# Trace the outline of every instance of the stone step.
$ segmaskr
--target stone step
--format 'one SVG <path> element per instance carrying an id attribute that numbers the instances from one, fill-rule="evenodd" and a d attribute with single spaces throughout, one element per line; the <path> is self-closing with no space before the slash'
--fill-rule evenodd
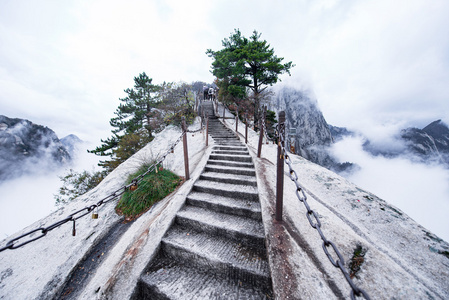
<path id="1" fill-rule="evenodd" d="M 249 283 L 257 287 L 262 287 L 270 284 L 269 270 L 265 251 L 265 247 L 254 247 L 243 245 L 238 241 L 191 230 L 177 226 L 173 226 L 164 237 L 162 241 L 162 250 L 166 256 L 186 266 L 190 266 L 200 269 L 206 269 L 215 274 L 219 274 L 224 277 L 229 276 L 243 282 Z"/>
<path id="2" fill-rule="evenodd" d="M 163 238 L 158 251 L 140 277 L 133 294 L 132 299 L 249 299 L 273 299 L 271 281 L 265 245 L 265 236 L 255 174 L 254 164 L 246 146 L 242 144 L 238 136 L 217 119 L 211 118 L 209 122 L 209 134 L 214 140 L 214 145 L 205 168 L 188 195 L 184 206 L 177 213 L 173 223 Z M 205 115 L 213 115 L 213 107 L 211 102 L 203 102 Z"/>
<path id="3" fill-rule="evenodd" d="M 224 131 L 232 133 L 234 133 L 233 131 L 222 124 L 221 123 L 219 124 L 213 124 L 209 123 L 209 129 L 210 129 L 214 131 L 218 131 L 216 132 L 220 131 L 224 132 Z"/>
<path id="4" fill-rule="evenodd" d="M 219 299 L 223 300 L 228 299 L 273 299 L 271 290 L 264 288 L 256 288 L 249 284 L 237 281 L 229 276 L 224 278 L 218 275 L 212 274 L 206 270 L 201 270 L 179 264 L 167 258 L 157 259 L 151 267 L 149 271 L 141 277 L 133 299 L 153 300 L 168 299 L 193 299 L 200 300 Z"/>
<path id="5" fill-rule="evenodd" d="M 221 213 L 219 213 L 202 208 L 188 205 L 186 205 L 176 214 L 176 224 L 182 227 L 201 232 L 215 236 L 216 235 L 235 240 L 248 245 L 263 248 L 264 246 L 264 230 L 262 222 L 249 218 Z"/>
<path id="6" fill-rule="evenodd" d="M 246 150 L 214 150 L 213 149 L 212 154 L 216 154 L 218 155 L 222 154 L 227 155 L 249 155 L 249 152 Z"/>
<path id="7" fill-rule="evenodd" d="M 255 220 L 262 220 L 260 203 L 255 201 L 249 200 L 236 199 L 222 196 L 213 195 L 206 193 L 192 191 L 186 198 L 186 204 L 212 210 L 217 212 L 231 214 L 245 217 L 249 217 Z"/>
<path id="8" fill-rule="evenodd" d="M 255 172 L 254 168 L 250 169 L 246 167 L 237 167 L 233 166 L 219 165 L 207 164 L 205 167 L 205 171 L 208 172 L 224 173 L 231 174 L 242 175 L 251 176 L 255 176 Z M 220 162 L 222 161 L 218 161 L 216 162 Z M 209 162 L 212 163 L 212 161 Z"/>
<path id="9" fill-rule="evenodd" d="M 244 168 L 254 169 L 254 164 L 252 163 L 241 162 L 235 161 L 237 162 L 232 161 L 222 160 L 208 160 L 207 164 L 210 165 L 218 165 L 231 167 Z"/>
<path id="10" fill-rule="evenodd" d="M 227 183 L 240 185 L 244 185 L 257 186 L 257 184 L 256 177 L 252 176 L 236 174 L 223 173 L 215 172 L 206 172 L 208 171 L 201 173 L 200 178 L 202 180 L 206 180 L 214 182 Z M 213 184 L 215 183 L 210 183 Z"/>
<path id="11" fill-rule="evenodd" d="M 228 150 L 235 151 L 233 150 L 242 151 L 248 151 L 246 147 L 244 146 L 217 146 L 217 145 L 213 147 L 213 150 Z"/>
<path id="12" fill-rule="evenodd" d="M 220 136 L 211 135 L 214 140 L 217 141 L 235 141 L 233 142 L 238 141 L 240 143 L 239 139 L 237 138 L 239 137 L 233 136 L 224 136 L 220 135 Z"/>
<path id="13" fill-rule="evenodd" d="M 193 187 L 193 190 L 198 192 L 209 193 L 213 195 L 216 195 L 240 199 L 257 201 L 259 200 L 257 187 L 249 185 L 242 185 L 226 183 L 217 182 L 212 184 L 210 181 L 199 179 L 201 180 L 196 181 Z"/>
<path id="14" fill-rule="evenodd" d="M 215 143 L 219 145 L 232 146 L 238 146 L 242 145 L 240 141 L 227 141 L 215 140 Z"/>
<path id="15" fill-rule="evenodd" d="M 235 155 L 217 154 L 212 154 L 212 152 L 209 158 L 209 159 L 218 160 L 238 161 L 243 162 L 252 162 L 252 159 L 250 155 Z"/>

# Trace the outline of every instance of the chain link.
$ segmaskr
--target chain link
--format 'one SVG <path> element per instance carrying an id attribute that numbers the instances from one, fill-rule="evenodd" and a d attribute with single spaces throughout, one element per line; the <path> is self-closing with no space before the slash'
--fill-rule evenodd
<path id="1" fill-rule="evenodd" d="M 281 148 L 281 159 L 283 159 L 289 168 L 290 178 L 296 185 L 296 195 L 299 201 L 303 203 L 306 209 L 306 216 L 312 228 L 317 230 L 323 242 L 322 247 L 329 260 L 335 267 L 340 269 L 351 288 L 350 295 L 351 299 L 355 299 L 355 296 L 362 296 L 366 299 L 370 299 L 369 295 L 362 289 L 356 286 L 356 285 L 351 278 L 345 266 L 344 258 L 334 243 L 326 238 L 321 229 L 322 225 L 316 212 L 311 209 L 307 201 L 307 197 L 302 186 L 298 181 L 298 175 L 294 169 L 293 171 L 292 162 L 285 148 L 285 124 L 278 124 L 276 132 L 278 140 L 278 144 Z M 337 257 L 336 261 L 328 250 L 329 246 L 330 246 Z"/>
<path id="2" fill-rule="evenodd" d="M 192 133 L 196 133 L 202 131 L 204 129 L 204 125 L 200 125 L 202 126 L 198 129 L 196 130 L 188 130 L 185 132 Z"/>
<path id="3" fill-rule="evenodd" d="M 97 208 L 119 197 L 128 190 L 129 190 L 131 186 L 138 184 L 143 180 L 143 177 L 156 169 L 174 149 L 184 136 L 185 132 L 183 132 L 179 138 L 175 142 L 157 162 L 148 167 L 147 171 L 133 179 L 130 184 L 125 185 L 116 190 L 96 203 L 85 207 L 69 215 L 65 218 L 46 227 L 41 227 L 30 231 L 20 236 L 8 241 L 4 247 L 0 247 L 0 252 L 9 249 L 13 250 L 35 241 L 45 236 L 50 231 L 68 222 L 72 222 L 75 230 L 75 221 L 85 216 Z M 25 238 L 29 239 L 19 243 L 19 240 L 23 240 Z M 38 236 L 32 236 L 39 232 L 40 232 Z"/>
<path id="4" fill-rule="evenodd" d="M 269 137 L 267 132 L 266 125 L 266 118 L 265 114 L 262 113 L 263 118 L 262 119 L 262 123 L 265 139 L 270 142 L 274 142 L 274 140 Z"/>

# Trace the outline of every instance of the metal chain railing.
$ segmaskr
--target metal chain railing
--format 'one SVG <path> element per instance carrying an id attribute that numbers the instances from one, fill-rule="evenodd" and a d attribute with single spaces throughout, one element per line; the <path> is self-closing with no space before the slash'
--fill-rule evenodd
<path id="1" fill-rule="evenodd" d="M 201 124 L 200 128 L 196 130 L 188 130 L 185 132 L 192 133 L 196 133 L 201 131 L 204 130 L 205 126 L 204 124 Z"/>
<path id="2" fill-rule="evenodd" d="M 285 148 L 285 123 L 280 123 L 277 127 L 277 132 L 278 144 L 281 148 L 281 159 L 285 161 L 289 168 L 290 179 L 296 184 L 296 195 L 299 201 L 303 203 L 307 211 L 306 216 L 312 228 L 317 230 L 323 242 L 322 247 L 326 255 L 333 266 L 340 269 L 351 288 L 350 295 L 351 299 L 355 299 L 355 296 L 362 296 L 366 299 L 370 299 L 369 295 L 362 289 L 356 286 L 356 285 L 352 280 L 345 266 L 344 258 L 334 243 L 326 238 L 321 229 L 321 223 L 317 213 L 311 209 L 307 201 L 307 197 L 304 191 L 304 189 L 298 181 L 298 176 L 296 172 L 292 167 L 292 162 Z M 334 259 L 328 249 L 330 245 L 337 256 L 337 260 Z"/>
<path id="3" fill-rule="evenodd" d="M 41 227 L 30 231 L 20 236 L 8 241 L 5 246 L 0 248 L 0 252 L 9 249 L 13 250 L 35 241 L 47 235 L 48 232 L 69 222 L 73 222 L 72 235 L 76 236 L 76 221 L 103 205 L 119 197 L 128 190 L 134 190 L 143 179 L 144 176 L 156 169 L 158 165 L 162 163 L 168 155 L 174 151 L 174 149 L 184 136 L 186 132 L 183 132 L 179 138 L 175 142 L 161 158 L 155 163 L 148 167 L 147 171 L 131 180 L 131 183 L 123 186 L 113 192 L 96 203 L 85 207 L 69 215 L 65 218 L 46 227 Z M 30 237 L 27 241 L 19 242 L 19 241 L 26 237 Z M 39 233 L 39 236 L 33 237 L 34 233 Z"/>
<path id="4" fill-rule="evenodd" d="M 268 142 L 273 142 L 274 144 L 274 140 L 269 137 L 268 134 L 266 127 L 266 113 L 262 113 L 263 118 L 262 119 L 262 124 L 263 128 L 264 136 L 267 142 L 268 145 Z"/>

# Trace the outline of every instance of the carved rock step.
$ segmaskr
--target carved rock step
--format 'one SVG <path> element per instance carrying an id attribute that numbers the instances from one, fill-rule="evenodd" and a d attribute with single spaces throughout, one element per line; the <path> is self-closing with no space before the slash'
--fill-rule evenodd
<path id="1" fill-rule="evenodd" d="M 213 149 L 212 154 L 216 154 L 218 155 L 222 154 L 229 155 L 249 155 L 249 152 L 244 150 L 214 150 Z"/>
<path id="2" fill-rule="evenodd" d="M 257 182 L 255 177 L 254 176 L 250 176 L 237 174 L 221 173 L 217 172 L 208 172 L 206 171 L 200 175 L 200 179 L 205 180 L 212 181 L 211 185 L 215 184 L 212 182 L 217 182 L 234 184 L 243 185 L 247 185 L 256 187 L 257 186 Z"/>
<path id="3" fill-rule="evenodd" d="M 252 162 L 251 163 L 234 161 L 224 160 L 208 160 L 207 164 L 210 165 L 218 165 L 232 167 L 243 168 L 254 169 L 254 166 Z M 255 174 L 251 175 L 254 176 L 255 176 Z"/>
<path id="4" fill-rule="evenodd" d="M 209 159 L 216 160 L 226 160 L 233 161 L 248 162 L 252 162 L 251 156 L 247 155 L 235 155 L 217 154 L 211 154 L 209 158 Z"/>
<path id="5" fill-rule="evenodd" d="M 213 147 L 214 150 L 221 150 L 242 151 L 248 151 L 246 147 L 242 145 L 240 146 L 220 146 L 218 145 Z"/>
<path id="6" fill-rule="evenodd" d="M 222 196 L 233 198 L 249 200 L 258 201 L 258 192 L 256 187 L 248 185 L 243 186 L 243 185 L 232 184 L 226 183 L 213 183 L 209 181 L 200 179 L 193 185 L 193 190 L 198 192 L 209 193 L 213 195 L 217 195 Z"/>
<path id="7" fill-rule="evenodd" d="M 217 299 L 221 300 L 236 299 L 246 299 L 250 300 L 263 299 L 273 299 L 270 290 L 258 288 L 244 282 L 236 280 L 232 278 L 224 278 L 206 271 L 181 265 L 166 258 L 156 260 L 158 261 L 151 268 L 158 271 L 149 272 L 141 277 L 134 299 L 151 300 L 184 299 L 193 299 L 202 300 Z"/>
<path id="8" fill-rule="evenodd" d="M 211 210 L 217 212 L 247 217 L 260 221 L 262 220 L 260 203 L 259 202 L 247 199 L 236 199 L 223 196 L 212 195 L 207 193 L 197 192 L 193 191 L 187 196 L 186 203 L 188 205 L 200 207 Z"/>
<path id="9" fill-rule="evenodd" d="M 223 135 L 232 136 L 236 136 L 236 133 L 234 132 L 230 129 L 226 127 L 222 124 L 216 126 L 212 125 L 209 122 L 209 130 L 212 135 Z"/>
<path id="10" fill-rule="evenodd" d="M 234 278 L 238 278 L 242 281 L 261 287 L 269 284 L 269 270 L 264 247 L 260 248 L 250 247 L 246 246 L 235 240 L 224 238 L 220 236 L 214 236 L 200 232 L 196 232 L 177 226 L 173 226 L 166 235 L 162 241 L 162 250 L 166 256 L 184 265 L 198 268 L 199 269 L 208 269 L 215 274 L 219 274 L 224 277 L 230 276 Z"/>
<path id="11" fill-rule="evenodd" d="M 203 208 L 187 205 L 180 211 L 178 213 L 176 217 L 176 224 L 185 228 L 210 234 L 214 236 L 220 236 L 240 241 L 242 243 L 260 248 L 261 250 L 264 246 L 264 231 L 262 222 L 248 218 L 211 211 Z"/>
<path id="12" fill-rule="evenodd" d="M 211 126 L 209 126 L 209 127 L 211 134 L 217 135 L 221 135 L 236 136 L 236 134 L 232 131 L 226 128 L 222 128 Z"/>
<path id="13" fill-rule="evenodd" d="M 211 134 L 212 138 L 215 140 L 219 140 L 223 141 L 227 140 L 232 141 L 236 141 L 240 142 L 239 138 L 237 136 L 233 135 L 217 135 Z"/>
<path id="14" fill-rule="evenodd" d="M 237 141 L 230 141 L 220 140 L 216 140 L 216 144 L 221 145 L 227 145 L 225 146 L 233 145 L 237 146 L 241 145 L 241 142 L 236 140 Z"/>
<path id="15" fill-rule="evenodd" d="M 234 136 L 230 137 L 222 136 L 216 136 L 212 135 L 212 137 L 215 141 L 219 143 L 222 142 L 235 142 L 240 143 L 240 141 L 238 137 Z"/>
<path id="16" fill-rule="evenodd" d="M 255 172 L 254 168 L 242 167 L 219 165 L 207 164 L 204 171 L 209 172 L 222 173 L 231 174 L 242 175 L 251 176 L 255 176 Z"/>

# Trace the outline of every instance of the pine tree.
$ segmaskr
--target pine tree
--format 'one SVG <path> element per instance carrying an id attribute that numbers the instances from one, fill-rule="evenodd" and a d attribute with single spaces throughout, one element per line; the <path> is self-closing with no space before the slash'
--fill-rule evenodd
<path id="1" fill-rule="evenodd" d="M 93 150 L 88 150 L 88 152 L 103 156 L 110 156 L 112 160 L 106 161 L 102 161 L 98 164 L 103 167 L 108 171 L 112 171 L 117 165 L 139 150 L 129 146 L 126 143 L 132 140 L 134 145 L 143 145 L 149 142 L 153 139 L 153 131 L 159 127 L 159 122 L 154 122 L 158 117 L 158 112 L 155 108 L 159 101 L 159 94 L 160 86 L 152 84 L 152 78 L 149 78 L 145 72 L 134 78 L 134 88 L 125 90 L 127 97 L 119 99 L 122 102 L 114 113 L 117 116 L 110 120 L 110 125 L 114 128 L 112 131 L 112 136 L 105 140 L 101 140 L 102 145 Z M 127 148 L 126 155 L 121 152 L 119 148 Z M 123 139 L 128 135 L 134 136 L 132 139 Z M 123 154 L 117 156 L 117 153 Z M 139 141 L 136 140 L 138 136 Z"/>
<path id="2" fill-rule="evenodd" d="M 254 111 L 254 119 L 257 123 L 257 116 L 259 111 L 261 96 L 267 87 L 277 83 L 281 74 L 286 73 L 290 74 L 290 69 L 295 66 L 291 61 L 282 65 L 283 58 L 277 57 L 274 52 L 266 40 L 260 40 L 261 35 L 256 30 L 249 39 L 243 36 L 239 30 L 236 28 L 234 34 L 222 41 L 223 49 L 216 51 L 208 49 L 206 53 L 210 57 L 214 59 L 212 66 L 212 74 L 217 77 L 221 95 L 225 95 L 229 99 L 233 99 L 247 97 L 247 89 L 251 90 L 253 95 Z"/>

